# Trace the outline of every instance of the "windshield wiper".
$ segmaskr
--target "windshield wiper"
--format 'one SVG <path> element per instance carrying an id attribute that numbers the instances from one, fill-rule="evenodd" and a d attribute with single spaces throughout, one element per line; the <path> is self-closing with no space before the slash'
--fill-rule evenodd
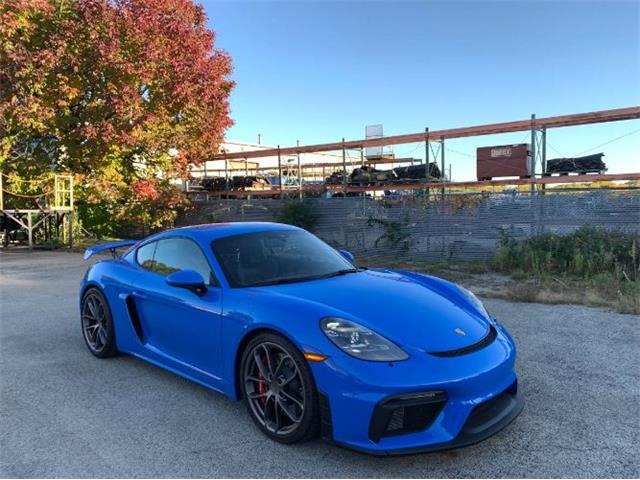
<path id="1" fill-rule="evenodd" d="M 311 277 L 296 277 L 279 279 L 275 280 L 271 280 L 254 283 L 246 286 L 249 287 L 266 286 L 286 284 L 290 283 L 294 283 L 309 280 L 313 280 L 319 277 L 313 276 Z"/>
<path id="2" fill-rule="evenodd" d="M 353 273 L 360 271 L 359 269 L 355 268 L 346 269 L 340 270 L 326 274 L 317 275 L 302 277 L 295 277 L 264 281 L 255 283 L 247 286 L 248 287 L 268 286 L 285 284 L 329 278 L 346 274 Z"/>
<path id="3" fill-rule="evenodd" d="M 329 278 L 344 275 L 351 273 L 355 273 L 361 270 L 354 268 L 350 268 L 348 269 L 344 269 L 320 276 L 319 278 Z"/>

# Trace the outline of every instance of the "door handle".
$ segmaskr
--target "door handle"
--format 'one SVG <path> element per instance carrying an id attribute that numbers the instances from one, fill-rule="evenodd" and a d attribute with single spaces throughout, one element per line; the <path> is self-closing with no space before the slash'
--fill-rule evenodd
<path id="1" fill-rule="evenodd" d="M 133 291 L 131 295 L 139 299 L 147 299 L 149 298 L 148 295 L 142 292 L 137 291 Z"/>

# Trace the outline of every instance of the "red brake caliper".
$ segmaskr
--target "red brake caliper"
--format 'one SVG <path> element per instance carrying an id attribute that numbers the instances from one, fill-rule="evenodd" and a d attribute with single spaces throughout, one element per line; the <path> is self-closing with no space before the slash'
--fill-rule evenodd
<path id="1" fill-rule="evenodd" d="M 267 388 L 266 383 L 262 382 L 258 382 L 257 388 L 259 393 L 263 394 L 267 392 Z M 263 408 L 266 404 L 267 397 L 261 397 L 260 399 L 263 406 Z M 258 373 L 257 377 L 261 380 L 266 380 L 261 374 L 259 367 L 258 369 Z M 266 359 L 267 358 L 261 358 L 263 365 Z"/>

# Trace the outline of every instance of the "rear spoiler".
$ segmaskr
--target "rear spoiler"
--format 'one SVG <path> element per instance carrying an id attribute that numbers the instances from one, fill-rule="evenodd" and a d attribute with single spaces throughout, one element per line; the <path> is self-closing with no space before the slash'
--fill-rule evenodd
<path id="1" fill-rule="evenodd" d="M 116 249 L 128 247 L 135 245 L 139 241 L 133 240 L 129 240 L 125 241 L 111 242 L 99 244 L 91 247 L 85 250 L 83 257 L 84 260 L 86 260 L 93 256 L 93 255 L 107 250 L 111 251 L 113 257 L 115 258 L 116 254 Z"/>

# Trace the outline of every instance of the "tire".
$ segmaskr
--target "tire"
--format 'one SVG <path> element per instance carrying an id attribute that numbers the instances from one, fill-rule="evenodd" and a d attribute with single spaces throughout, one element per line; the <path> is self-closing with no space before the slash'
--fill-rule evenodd
<path id="1" fill-rule="evenodd" d="M 265 332 L 252 339 L 243 351 L 239 381 L 243 398 L 250 416 L 263 433 L 277 442 L 289 444 L 305 441 L 317 436 L 319 429 L 319 416 L 318 395 L 310 368 L 300 351 L 289 341 L 280 335 Z M 257 362 L 259 357 L 261 366 Z"/>
<path id="2" fill-rule="evenodd" d="M 81 327 L 84 340 L 87 347 L 92 354 L 99 358 L 107 358 L 115 356 L 118 354 L 115 337 L 115 331 L 112 316 L 108 302 L 100 290 L 94 287 L 90 287 L 83 296 L 81 310 Z"/>

